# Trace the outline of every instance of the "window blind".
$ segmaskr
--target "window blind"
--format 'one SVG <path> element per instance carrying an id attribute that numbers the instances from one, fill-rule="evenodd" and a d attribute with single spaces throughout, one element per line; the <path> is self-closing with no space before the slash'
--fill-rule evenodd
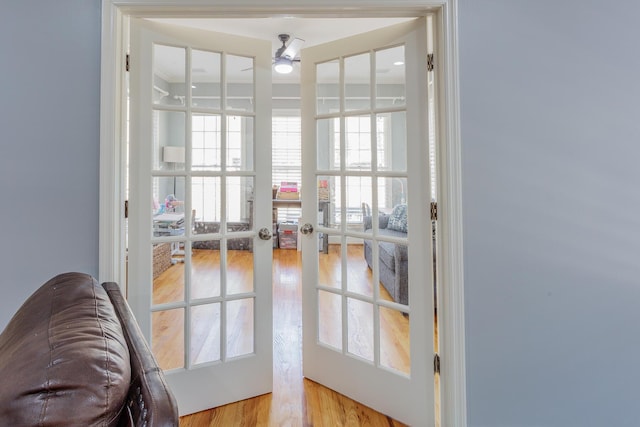
<path id="1" fill-rule="evenodd" d="M 283 181 L 289 181 L 301 183 L 301 120 L 299 116 L 274 116 L 272 119 L 272 181 L 273 185 L 279 185 Z M 297 221 L 301 214 L 301 209 L 295 208 L 279 208 L 277 222 L 290 221 Z"/>

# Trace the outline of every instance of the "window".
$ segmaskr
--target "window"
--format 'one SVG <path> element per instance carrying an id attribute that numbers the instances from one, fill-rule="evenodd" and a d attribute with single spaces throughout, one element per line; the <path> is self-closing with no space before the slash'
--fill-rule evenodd
<path id="1" fill-rule="evenodd" d="M 371 123 L 371 116 L 361 116 L 345 117 L 345 167 L 347 171 L 367 170 L 371 172 L 373 161 L 371 143 L 372 128 Z M 362 202 L 373 205 L 372 200 L 373 184 L 371 178 L 354 176 L 347 176 L 346 181 L 346 212 L 348 224 L 362 224 Z M 388 134 L 388 116 L 381 115 L 376 118 L 376 162 L 379 170 L 389 163 L 390 151 L 389 147 L 391 139 Z M 335 224 L 340 222 L 341 202 L 340 185 L 336 182 L 331 185 L 335 190 L 335 200 L 332 200 L 334 207 L 333 211 Z M 334 141 L 340 141 L 340 119 L 336 117 L 333 121 Z M 384 204 L 386 200 L 386 185 L 378 185 L 378 204 Z M 334 146 L 334 164 L 339 164 L 340 156 L 340 146 Z"/>
<path id="2" fill-rule="evenodd" d="M 274 116 L 272 119 L 272 181 L 273 185 L 280 185 L 281 182 L 288 181 L 301 183 L 301 118 L 298 116 Z M 301 214 L 301 210 L 296 208 L 290 208 L 284 209 L 282 208 L 278 210 L 278 222 L 287 221 L 297 221 Z"/>
<path id="3" fill-rule="evenodd" d="M 192 170 L 220 170 L 221 166 L 221 121 L 220 116 L 216 115 L 194 114 L 192 117 Z"/>
<path id="4" fill-rule="evenodd" d="M 220 202 L 221 196 L 220 177 L 193 177 L 191 186 L 192 192 L 192 207 L 196 213 L 196 220 L 204 222 L 219 222 L 221 219 L 221 211 Z"/>
<path id="5" fill-rule="evenodd" d="M 358 169 L 363 169 L 370 170 L 372 164 L 371 141 L 371 121 L 370 116 L 363 116 L 349 117 L 345 118 L 345 131 L 346 135 L 345 160 L 347 170 Z M 335 123 L 337 134 L 334 138 L 335 141 L 339 141 L 339 119 L 335 119 Z M 335 161 L 339 163 L 340 153 L 338 148 L 335 153 L 336 159 Z"/>
<path id="6" fill-rule="evenodd" d="M 285 180 L 301 183 L 301 118 L 297 116 L 280 116 L 272 117 L 272 185 L 278 185 Z M 193 156 L 193 170 L 221 170 L 221 122 L 219 116 L 199 114 L 193 116 L 192 132 Z M 346 117 L 346 170 L 371 170 L 372 159 L 371 140 L 371 116 Z M 219 221 L 221 215 L 219 202 L 221 189 L 219 178 L 194 178 L 192 184 L 192 202 L 199 221 Z M 347 181 L 347 222 L 357 224 L 362 222 L 360 202 L 364 201 L 371 205 L 372 183 L 371 178 L 350 177 Z M 238 168 L 244 160 L 241 121 L 234 117 L 230 117 L 228 123 L 228 165 L 231 169 Z M 389 149 L 390 139 L 388 117 L 378 116 L 376 120 L 376 161 L 380 168 L 389 163 L 391 153 Z M 279 208 L 277 222 L 297 221 L 302 213 L 300 208 Z M 239 200 L 229 200 L 229 209 L 238 211 L 228 212 L 228 219 L 237 221 L 242 218 Z M 334 203 L 336 213 L 340 212 L 341 197 L 339 185 L 332 185 L 336 190 Z M 379 203 L 386 204 L 386 185 L 378 185 Z M 335 119 L 334 125 L 335 140 L 339 141 L 339 119 Z M 335 159 L 339 159 L 339 146 L 333 147 Z M 240 195 L 240 185 L 233 194 Z M 339 222 L 341 218 L 334 218 Z"/>
<path id="7" fill-rule="evenodd" d="M 244 157 L 243 148 L 246 144 L 246 140 L 243 140 L 244 136 L 243 127 L 243 121 L 240 117 L 234 116 L 229 116 L 227 119 L 227 170 L 239 170 L 244 169 Z"/>
<path id="8" fill-rule="evenodd" d="M 221 119 L 220 115 L 193 114 L 192 119 L 192 171 L 221 171 Z M 219 222 L 221 218 L 220 204 L 221 190 L 219 177 L 203 177 L 193 176 L 191 185 L 192 207 L 196 213 L 196 220 L 206 222 Z"/>

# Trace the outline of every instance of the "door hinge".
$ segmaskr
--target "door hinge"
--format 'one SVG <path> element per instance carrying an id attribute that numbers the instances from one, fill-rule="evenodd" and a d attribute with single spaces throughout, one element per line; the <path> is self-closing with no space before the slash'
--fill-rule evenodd
<path id="1" fill-rule="evenodd" d="M 125 200 L 124 203 L 124 217 L 125 219 L 128 218 L 128 200 Z"/>
<path id="2" fill-rule="evenodd" d="M 125 63 L 125 68 L 127 72 L 130 71 L 130 54 L 126 54 Z"/>
<path id="3" fill-rule="evenodd" d="M 434 374 L 440 374 L 440 356 L 436 353 L 434 357 Z"/>
<path id="4" fill-rule="evenodd" d="M 436 221 L 438 218 L 438 211 L 437 202 L 431 202 L 430 209 L 431 219 L 432 221 Z"/>
<path id="5" fill-rule="evenodd" d="M 434 54 L 428 54 L 427 57 L 427 67 L 428 71 L 433 71 L 434 69 Z"/>

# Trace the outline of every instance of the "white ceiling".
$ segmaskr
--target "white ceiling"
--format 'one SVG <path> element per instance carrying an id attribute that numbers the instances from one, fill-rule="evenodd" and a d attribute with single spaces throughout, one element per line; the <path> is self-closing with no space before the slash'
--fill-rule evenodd
<path id="1" fill-rule="evenodd" d="M 277 36 L 283 33 L 305 40 L 303 48 L 317 45 L 406 21 L 415 18 L 308 18 L 286 17 L 268 17 L 260 18 L 158 18 L 153 21 L 200 29 L 250 37 L 272 41 L 272 52 L 276 51 L 282 45 Z M 294 72 L 288 75 L 273 74 L 273 81 L 278 83 L 287 82 L 299 82 L 299 65 L 295 63 Z"/>

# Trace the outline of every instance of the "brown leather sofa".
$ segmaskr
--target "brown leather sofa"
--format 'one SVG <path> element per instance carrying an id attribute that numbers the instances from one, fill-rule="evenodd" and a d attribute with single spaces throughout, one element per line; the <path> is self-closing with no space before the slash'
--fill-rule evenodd
<path id="1" fill-rule="evenodd" d="M 117 284 L 105 283 L 100 286 L 91 276 L 80 273 L 65 273 L 52 278 L 27 299 L 11 320 L 0 336 L 0 426 L 178 426 L 178 413 L 176 402 Z"/>

